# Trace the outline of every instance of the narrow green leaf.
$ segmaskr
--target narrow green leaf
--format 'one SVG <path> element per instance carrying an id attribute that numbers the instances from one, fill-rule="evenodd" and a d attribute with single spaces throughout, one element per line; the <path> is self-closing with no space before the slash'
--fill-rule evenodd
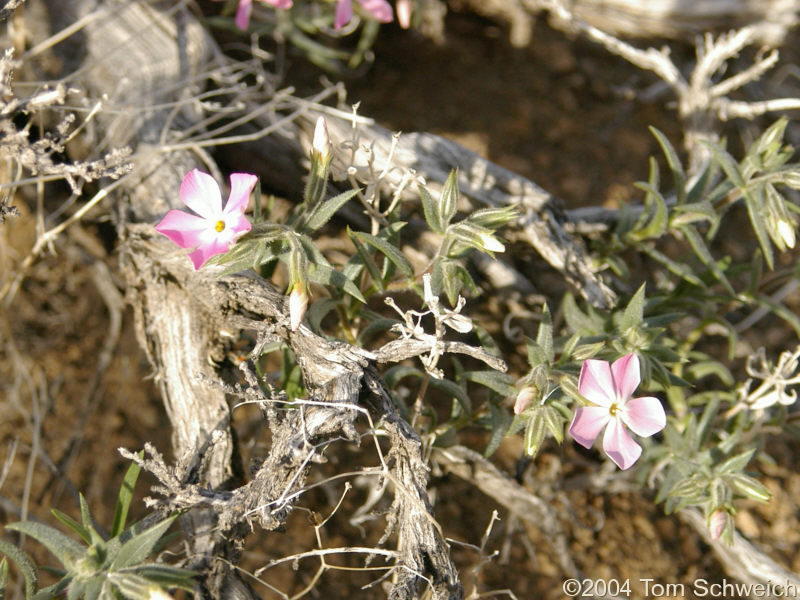
<path id="1" fill-rule="evenodd" d="M 8 562 L 5 556 L 0 562 L 0 600 L 5 600 L 6 596 L 8 581 Z"/>
<path id="2" fill-rule="evenodd" d="M 652 187 L 648 184 L 637 184 L 637 187 L 646 191 L 649 202 L 655 206 L 652 216 L 647 224 L 631 234 L 636 241 L 652 238 L 659 238 L 666 230 L 668 213 L 665 199 L 657 189 Z"/>
<path id="3" fill-rule="evenodd" d="M 440 200 L 438 205 L 439 211 L 439 221 L 445 229 L 447 227 L 455 214 L 457 209 L 458 199 L 457 174 L 457 170 L 452 170 L 448 176 L 442 190 Z"/>
<path id="4" fill-rule="evenodd" d="M 128 572 L 129 570 L 150 581 L 156 583 L 165 588 L 180 588 L 191 592 L 195 584 L 193 580 L 198 574 L 193 571 L 162 564 L 144 564 L 131 569 L 123 569 L 122 572 Z"/>
<path id="5" fill-rule="evenodd" d="M 136 534 L 122 545 L 113 560 L 109 568 L 112 571 L 122 568 L 131 566 L 142 562 L 152 553 L 158 542 L 177 517 L 177 514 L 167 518 L 146 530 Z"/>
<path id="6" fill-rule="evenodd" d="M 260 179 L 257 179 L 254 189 L 254 212 L 253 210 L 254 222 L 257 224 L 263 220 L 261 201 L 261 190 Z"/>
<path id="7" fill-rule="evenodd" d="M 455 306 L 462 288 L 462 279 L 459 275 L 459 269 L 464 269 L 458 262 L 449 260 L 442 260 L 440 264 L 441 280 L 444 291 L 451 306 Z"/>
<path id="8" fill-rule="evenodd" d="M 508 205 L 508 206 L 480 209 L 471 213 L 467 218 L 470 222 L 482 227 L 492 230 L 496 230 L 519 216 L 519 208 L 515 205 Z"/>
<path id="9" fill-rule="evenodd" d="M 724 149 L 719 145 L 705 140 L 701 142 L 709 148 L 715 161 L 722 169 L 733 184 L 742 191 L 746 189 L 746 183 L 738 165 L 732 156 Z"/>
<path id="10" fill-rule="evenodd" d="M 703 287 L 703 283 L 701 279 L 694 274 L 690 268 L 686 265 L 675 261 L 654 248 L 643 245 L 640 248 L 640 250 L 662 265 L 670 272 L 684 280 L 688 283 L 694 286 Z"/>
<path id="11" fill-rule="evenodd" d="M 385 371 L 383 378 L 389 388 L 393 389 L 397 387 L 398 382 L 407 377 L 423 378 L 424 372 L 416 368 L 403 365 L 397 365 Z"/>
<path id="12" fill-rule="evenodd" d="M 379 292 L 383 292 L 385 289 L 382 276 L 379 268 L 366 248 L 352 230 L 348 226 L 347 233 L 354 245 L 358 254 L 360 257 L 363 264 L 366 268 L 371 278 Z"/>
<path id="13" fill-rule="evenodd" d="M 373 236 L 363 232 L 352 232 L 357 236 L 359 240 L 372 246 L 386 256 L 405 276 L 410 278 L 414 276 L 413 268 L 402 252 L 391 243 L 386 240 L 376 236 Z"/>
<path id="14" fill-rule="evenodd" d="M 699 201 L 703 196 L 709 183 L 712 181 L 718 169 L 711 163 L 706 165 L 706 166 L 687 193 L 686 199 L 686 203 L 694 203 Z"/>
<path id="15" fill-rule="evenodd" d="M 736 294 L 722 270 L 714 259 L 702 238 L 691 225 L 683 225 L 678 228 L 684 235 L 697 256 L 711 271 L 719 282 L 725 287 L 729 294 L 734 295 Z"/>
<path id="16" fill-rule="evenodd" d="M 754 448 L 748 450 L 729 458 L 715 468 L 715 471 L 720 474 L 736 473 L 741 472 L 751 459 L 756 449 Z"/>
<path id="17" fill-rule="evenodd" d="M 319 204 L 310 216 L 304 226 L 304 230 L 311 231 L 315 231 L 327 223 L 339 209 L 343 206 L 358 193 L 359 189 L 353 189 L 337 195 Z"/>
<path id="18" fill-rule="evenodd" d="M 484 452 L 486 458 L 490 457 L 497 449 L 508 431 L 513 419 L 508 411 L 490 401 L 489 405 L 490 413 L 490 426 L 491 432 L 490 437 Z"/>
<path id="19" fill-rule="evenodd" d="M 63 593 L 67 590 L 72 581 L 72 577 L 63 577 L 61 580 L 54 584 L 41 589 L 29 600 L 51 600 L 55 598 L 61 597 Z"/>
<path id="20" fill-rule="evenodd" d="M 324 285 L 329 285 L 337 289 L 342 290 L 365 304 L 366 300 L 361 292 L 355 284 L 341 273 L 328 266 L 319 264 L 314 264 L 310 269 L 307 275 L 309 280 Z"/>
<path id="21" fill-rule="evenodd" d="M 543 420 L 546 428 L 558 443 L 561 444 L 564 436 L 564 420 L 558 412 L 557 410 L 550 406 L 543 406 L 541 409 Z"/>
<path id="22" fill-rule="evenodd" d="M 85 528 L 82 524 L 66 514 L 56 509 L 51 509 L 51 514 L 67 527 L 76 533 L 88 545 L 92 543 L 92 536 L 89 530 Z"/>
<path id="23" fill-rule="evenodd" d="M 67 600 L 82 600 L 83 597 L 86 590 L 87 582 L 78 578 L 74 578 L 67 589 Z"/>
<path id="24" fill-rule="evenodd" d="M 597 341 L 599 342 L 581 344 L 575 347 L 572 353 L 571 358 L 576 361 L 583 361 L 587 359 L 592 358 L 602 351 L 606 344 L 606 341 Z"/>
<path id="25" fill-rule="evenodd" d="M 741 473 L 736 474 L 731 474 L 726 476 L 726 480 L 736 492 L 743 496 L 748 497 L 763 502 L 769 501 L 773 493 L 756 479 Z"/>
<path id="26" fill-rule="evenodd" d="M 102 543 L 105 541 L 95 528 L 92 516 L 87 502 L 82 493 L 79 493 L 79 499 L 81 518 L 84 527 L 91 537 L 91 543 Z"/>
<path id="27" fill-rule="evenodd" d="M 641 327 L 644 315 L 645 293 L 646 284 L 644 282 L 634 294 L 627 305 L 620 321 L 619 330 L 623 333 L 635 328 Z"/>
<path id="28" fill-rule="evenodd" d="M 687 500 L 698 500 L 703 498 L 708 489 L 708 482 L 705 477 L 695 474 L 689 478 L 678 482 L 669 492 L 669 496 L 676 498 L 680 497 Z"/>
<path id="29" fill-rule="evenodd" d="M 462 378 L 484 386 L 496 392 L 503 397 L 509 397 L 516 394 L 516 390 L 513 384 L 514 378 L 507 374 L 491 370 L 484 370 L 480 371 L 470 371 L 462 374 Z"/>
<path id="30" fill-rule="evenodd" d="M 140 465 L 133 461 L 128 468 L 121 484 L 117 499 L 112 527 L 110 534 L 112 538 L 117 537 L 125 528 L 127 517 L 133 496 L 133 491 L 141 469 Z M 139 458 L 143 458 L 145 452 L 141 451 L 138 454 Z"/>
<path id="31" fill-rule="evenodd" d="M 436 379 L 432 378 L 428 381 L 430 386 L 451 396 L 457 399 L 461 405 L 466 415 L 470 415 L 472 412 L 471 400 L 465 389 L 459 385 L 451 381 L 444 379 Z"/>
<path id="32" fill-rule="evenodd" d="M 40 523 L 27 521 L 8 524 L 6 527 L 11 530 L 18 531 L 34 539 L 43 545 L 66 567 L 71 567 L 77 558 L 85 553 L 85 548 L 72 539 L 52 527 Z"/>
<path id="33" fill-rule="evenodd" d="M 525 341 L 526 345 L 527 356 L 528 362 L 531 367 L 537 367 L 549 363 L 548 355 L 545 351 L 537 342 L 526 337 Z"/>
<path id="34" fill-rule="evenodd" d="M 774 269 L 774 257 L 766 220 L 766 209 L 764 205 L 763 191 L 759 188 L 753 193 L 745 192 L 744 199 L 750 221 L 760 245 L 766 262 L 770 269 Z"/>
<path id="35" fill-rule="evenodd" d="M 547 362 L 551 362 L 554 360 L 553 337 L 553 328 L 552 317 L 547 302 L 543 306 L 540 324 L 538 329 L 536 341 L 538 345 L 544 353 Z"/>
<path id="36" fill-rule="evenodd" d="M 26 600 L 31 599 L 38 586 L 38 575 L 36 567 L 33 561 L 26 553 L 16 546 L 4 540 L 0 539 L 0 552 L 13 561 L 25 580 L 25 586 L 26 590 L 25 594 Z M 4 575 L 3 579 L 7 581 L 7 562 L 3 558 L 4 571 Z M 5 590 L 5 584 L 4 582 L 1 589 Z"/>
<path id="37" fill-rule="evenodd" d="M 796 313 L 779 302 L 777 302 L 767 295 L 759 295 L 755 297 L 755 301 L 762 306 L 770 309 L 773 313 L 787 322 L 794 330 L 796 335 L 800 336 L 800 319 Z"/>
<path id="38" fill-rule="evenodd" d="M 533 413 L 526 426 L 524 437 L 524 450 L 527 455 L 534 457 L 537 455 L 545 438 L 546 432 L 546 423 L 539 409 Z"/>
<path id="39" fill-rule="evenodd" d="M 678 204 L 682 204 L 685 199 L 685 188 L 686 176 L 679 158 L 673 146 L 669 141 L 666 136 L 653 126 L 648 128 L 654 136 L 661 147 L 664 154 L 673 177 L 674 185 Z"/>
<path id="40" fill-rule="evenodd" d="M 435 232 L 440 234 L 444 234 L 444 228 L 439 218 L 439 212 L 437 208 L 437 204 L 425 187 L 420 184 L 418 189 L 423 209 L 424 217 L 430 228 Z"/>
<path id="41" fill-rule="evenodd" d="M 104 572 L 103 574 L 94 576 L 88 580 L 84 589 L 81 600 L 98 600 L 106 582 L 106 577 Z M 111 596 L 105 594 L 104 599 Z"/>
<path id="42" fill-rule="evenodd" d="M 322 320 L 332 311 L 336 309 L 339 304 L 339 301 L 333 298 L 323 298 L 312 303 L 309 307 L 306 314 L 306 319 L 313 331 L 320 332 Z"/>

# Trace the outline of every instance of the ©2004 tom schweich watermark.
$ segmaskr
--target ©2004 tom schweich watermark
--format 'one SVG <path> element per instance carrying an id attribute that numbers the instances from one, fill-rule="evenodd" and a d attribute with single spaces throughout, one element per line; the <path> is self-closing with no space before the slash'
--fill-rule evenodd
<path id="1" fill-rule="evenodd" d="M 800 597 L 800 587 L 791 581 L 758 583 L 743 583 L 724 579 L 715 581 L 699 578 L 687 583 L 661 582 L 651 578 L 627 579 L 573 579 L 564 580 L 562 590 L 567 597 L 598 596 L 612 595 L 612 596 L 653 598 L 666 597 L 693 598 L 780 597 L 795 598 Z"/>

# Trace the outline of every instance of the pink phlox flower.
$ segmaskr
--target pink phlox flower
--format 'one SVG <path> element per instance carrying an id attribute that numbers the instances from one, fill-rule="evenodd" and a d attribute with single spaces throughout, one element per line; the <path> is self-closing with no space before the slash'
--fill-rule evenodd
<path id="1" fill-rule="evenodd" d="M 235 22 L 238 28 L 245 31 L 249 28 L 249 24 L 252 11 L 252 4 L 253 0 L 239 0 L 235 17 Z M 293 0 L 258 0 L 279 9 L 290 9 L 293 5 Z M 224 0 L 215 0 L 219 2 Z"/>
<path id="2" fill-rule="evenodd" d="M 643 449 L 633 440 L 626 427 L 642 437 L 649 437 L 662 430 L 666 425 L 666 416 L 660 401 L 653 397 L 631 398 L 641 380 L 639 358 L 634 354 L 629 354 L 620 358 L 610 365 L 607 361 L 590 359 L 583 362 L 579 380 L 579 392 L 595 406 L 578 407 L 568 433 L 585 448 L 591 448 L 598 435 L 604 429 L 603 448 L 607 455 L 623 470 L 628 469 L 637 461 Z"/>
<path id="3" fill-rule="evenodd" d="M 391 5 L 385 0 L 358 0 L 363 9 L 372 15 L 378 22 L 387 23 L 393 21 L 393 13 Z M 352 4 L 352 0 L 337 0 L 336 11 L 334 25 L 335 29 L 339 29 L 351 21 L 353 15 Z"/>
<path id="4" fill-rule="evenodd" d="M 180 247 L 194 249 L 189 255 L 196 270 L 202 267 L 212 256 L 227 252 L 236 240 L 251 229 L 251 225 L 244 213 L 247 207 L 250 195 L 258 178 L 254 175 L 245 173 L 234 173 L 230 175 L 231 190 L 227 203 L 223 209 L 219 186 L 209 174 L 193 169 L 184 177 L 180 189 L 180 200 L 196 214 L 192 214 L 181 210 L 170 210 L 155 228 Z"/>

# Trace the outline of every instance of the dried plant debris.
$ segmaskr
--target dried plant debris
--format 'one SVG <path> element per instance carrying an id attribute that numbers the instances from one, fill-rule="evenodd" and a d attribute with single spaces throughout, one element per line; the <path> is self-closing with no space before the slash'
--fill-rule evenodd
<path id="1" fill-rule="evenodd" d="M 15 164 L 17 173 L 23 169 L 35 176 L 43 176 L 49 179 L 65 179 L 74 193 L 79 194 L 83 184 L 104 177 L 118 178 L 129 171 L 131 167 L 127 160 L 131 152 L 128 148 L 116 149 L 95 160 L 67 163 L 58 161 L 57 157 L 65 152 L 65 145 L 76 136 L 84 125 L 98 111 L 93 109 L 83 123 L 73 128 L 75 117 L 72 113 L 64 116 L 51 133 L 47 132 L 39 139 L 32 142 L 30 134 L 31 116 L 51 107 L 63 104 L 69 90 L 62 84 L 41 89 L 28 98 L 21 99 L 16 96 L 11 85 L 15 69 L 20 65 L 13 58 L 13 50 L 8 49 L 0 60 L 0 156 Z M 21 121 L 26 123 L 21 126 L 17 125 Z"/>

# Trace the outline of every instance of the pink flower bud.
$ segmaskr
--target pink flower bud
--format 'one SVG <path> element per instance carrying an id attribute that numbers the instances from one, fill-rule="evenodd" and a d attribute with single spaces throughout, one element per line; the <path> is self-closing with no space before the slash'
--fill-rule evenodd
<path id="1" fill-rule="evenodd" d="M 395 9 L 396 11 L 398 24 L 404 29 L 408 29 L 411 24 L 411 18 L 413 11 L 411 0 L 397 0 Z"/>
<path id="2" fill-rule="evenodd" d="M 723 509 L 717 509 L 710 516 L 708 525 L 710 538 L 715 541 L 719 539 L 728 523 L 728 513 Z"/>
<path id="3" fill-rule="evenodd" d="M 523 412 L 533 399 L 537 398 L 537 389 L 531 386 L 527 386 L 520 391 L 517 396 L 514 407 L 514 413 L 518 415 Z"/>
<path id="4" fill-rule="evenodd" d="M 316 122 L 312 145 L 313 151 L 319 155 L 323 160 L 329 157 L 331 153 L 331 144 L 328 132 L 326 120 L 323 116 L 320 116 Z"/>
<path id="5" fill-rule="evenodd" d="M 302 321 L 306 311 L 309 299 L 305 284 L 298 282 L 293 287 L 289 298 L 290 320 L 291 331 L 296 331 L 299 327 Z"/>

